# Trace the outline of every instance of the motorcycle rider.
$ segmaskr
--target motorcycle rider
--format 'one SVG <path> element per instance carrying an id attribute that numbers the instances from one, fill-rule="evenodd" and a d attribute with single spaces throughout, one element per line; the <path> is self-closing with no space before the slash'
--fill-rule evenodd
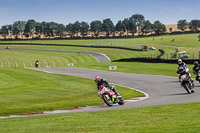
<path id="1" fill-rule="evenodd" d="M 97 89 L 99 90 L 104 86 L 110 89 L 118 96 L 120 96 L 116 89 L 116 87 L 114 86 L 109 85 L 109 84 L 106 80 L 101 78 L 98 76 L 97 75 L 94 79 L 94 80 L 97 84 Z"/>
<path id="2" fill-rule="evenodd" d="M 178 59 L 178 69 L 177 73 L 179 73 L 179 68 L 182 67 L 186 69 L 186 72 L 189 72 L 189 68 L 187 67 L 186 63 L 181 60 L 183 59 Z"/>
<path id="3" fill-rule="evenodd" d="M 192 84 L 192 86 L 194 81 L 191 77 L 191 74 L 189 73 L 189 69 L 186 64 L 186 63 L 181 60 L 183 59 L 178 59 L 178 69 L 177 73 L 179 74 L 179 82 L 180 80 L 181 75 L 183 75 L 185 73 L 188 75 Z M 183 74 L 183 72 L 184 72 L 184 73 Z"/>
<path id="4" fill-rule="evenodd" d="M 187 70 L 183 68 L 185 67 L 179 67 L 179 75 L 180 73 L 179 78 L 180 79 L 181 76 L 185 74 L 188 76 L 189 76 L 190 82 L 192 89 L 191 91 L 194 92 L 194 82 L 193 84 L 194 81 L 191 77 L 190 73 L 185 71 Z M 180 81 L 181 80 L 179 80 L 179 81 Z M 181 84 L 181 86 L 182 86 L 182 85 Z"/>
<path id="5" fill-rule="evenodd" d="M 199 74 L 200 66 L 198 62 L 196 61 L 194 62 L 193 73 L 196 74 L 196 80 L 200 82 L 200 80 L 197 78 L 199 78 Z"/>

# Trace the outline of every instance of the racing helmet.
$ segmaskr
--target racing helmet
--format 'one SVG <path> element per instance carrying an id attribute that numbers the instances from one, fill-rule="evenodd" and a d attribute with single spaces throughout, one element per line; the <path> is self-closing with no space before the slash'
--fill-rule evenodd
<path id="1" fill-rule="evenodd" d="M 194 64 L 196 66 L 200 65 L 199 64 L 198 61 L 195 61 Z"/>
<path id="2" fill-rule="evenodd" d="M 182 64 L 182 59 L 178 59 L 178 64 Z"/>
<path id="3" fill-rule="evenodd" d="M 97 84 L 100 80 L 100 77 L 98 76 L 97 75 L 94 79 L 94 80 Z"/>

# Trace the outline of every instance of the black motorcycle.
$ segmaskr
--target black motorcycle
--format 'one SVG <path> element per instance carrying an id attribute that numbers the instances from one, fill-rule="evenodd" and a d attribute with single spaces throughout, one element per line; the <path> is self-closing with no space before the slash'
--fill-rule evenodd
<path id="1" fill-rule="evenodd" d="M 197 80 L 200 84 L 200 72 L 193 71 L 193 72 L 196 76 L 196 82 Z"/>

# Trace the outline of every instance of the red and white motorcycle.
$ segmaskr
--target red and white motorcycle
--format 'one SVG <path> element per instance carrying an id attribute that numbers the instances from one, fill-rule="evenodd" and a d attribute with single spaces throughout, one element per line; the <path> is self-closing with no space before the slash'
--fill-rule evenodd
<path id="1" fill-rule="evenodd" d="M 123 105 L 124 104 L 124 100 L 122 96 L 121 95 L 117 96 L 112 90 L 104 86 L 98 91 L 98 96 L 101 97 L 108 106 L 112 106 L 114 104 L 118 103 L 119 105 Z"/>

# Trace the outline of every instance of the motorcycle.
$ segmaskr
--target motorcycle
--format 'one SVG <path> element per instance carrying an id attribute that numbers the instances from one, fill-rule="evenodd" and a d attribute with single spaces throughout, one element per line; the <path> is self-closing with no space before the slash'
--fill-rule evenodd
<path id="1" fill-rule="evenodd" d="M 118 103 L 119 105 L 123 105 L 124 104 L 124 100 L 122 96 L 121 95 L 117 96 L 112 90 L 104 86 L 98 91 L 98 96 L 101 97 L 108 106 L 112 106 L 114 104 Z"/>
<path id="2" fill-rule="evenodd" d="M 189 94 L 192 93 L 194 93 L 194 84 L 192 83 L 191 82 L 189 75 L 185 74 L 181 75 L 180 79 L 181 85 Z"/>
<path id="3" fill-rule="evenodd" d="M 193 71 L 193 72 L 196 76 L 196 82 L 197 80 L 200 84 L 200 72 L 197 72 Z"/>

